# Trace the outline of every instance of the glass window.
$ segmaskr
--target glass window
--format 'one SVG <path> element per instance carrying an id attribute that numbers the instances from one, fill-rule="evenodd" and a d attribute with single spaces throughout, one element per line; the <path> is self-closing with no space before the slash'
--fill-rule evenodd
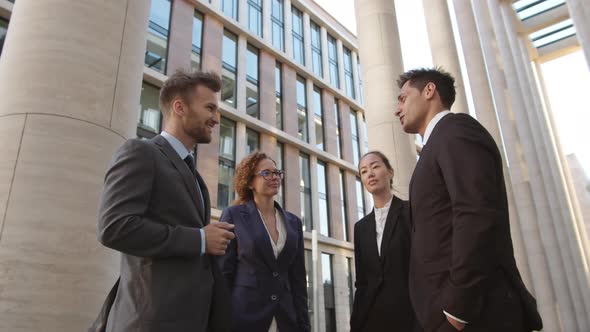
<path id="1" fill-rule="evenodd" d="M 298 120 L 298 138 L 305 142 L 308 142 L 307 112 L 306 89 L 306 82 L 304 78 L 300 76 L 297 76 L 296 89 L 297 100 L 298 108 L 297 106 Z"/>
<path id="2" fill-rule="evenodd" d="M 232 18 L 237 21 L 238 19 L 238 0 L 222 0 L 222 10 L 225 15 Z"/>
<path id="3" fill-rule="evenodd" d="M 335 131 L 337 143 L 337 154 L 338 158 L 342 158 L 342 143 L 340 135 L 341 130 L 340 121 L 339 103 L 338 99 L 334 99 L 334 107 L 335 127 Z"/>
<path id="4" fill-rule="evenodd" d="M 284 156 L 283 152 L 284 148 L 283 143 L 277 142 L 276 155 L 275 160 L 277 169 L 282 170 L 284 170 L 283 156 Z M 279 192 L 277 195 L 277 202 L 282 206 L 280 207 L 284 207 L 284 182 L 282 182 L 281 185 Z M 287 176 L 287 174 L 284 175 Z"/>
<path id="5" fill-rule="evenodd" d="M 247 137 L 246 151 L 246 155 L 248 155 L 258 150 L 259 150 L 259 133 L 253 130 L 248 128 L 246 131 Z"/>
<path id="6" fill-rule="evenodd" d="M 359 161 L 360 157 L 360 145 L 358 127 L 357 122 L 356 111 L 351 110 L 350 115 L 350 121 L 353 144 L 352 143 L 353 153 L 353 161 L 355 166 L 358 166 Z"/>
<path id="7" fill-rule="evenodd" d="M 220 129 L 219 154 L 218 194 L 217 195 L 217 208 L 221 210 L 222 209 L 229 206 L 234 199 L 233 181 L 235 168 L 235 134 L 236 126 L 234 122 L 225 118 L 221 118 Z"/>
<path id="8" fill-rule="evenodd" d="M 315 310 L 314 305 L 314 300 L 313 302 L 314 296 L 313 287 L 314 277 L 313 279 L 314 273 L 314 268 L 312 256 L 312 251 L 305 248 L 305 258 L 306 278 L 308 306 L 309 317 L 312 327 L 313 325 L 313 319 Z"/>
<path id="9" fill-rule="evenodd" d="M 346 94 L 353 99 L 355 99 L 355 93 L 354 86 L 353 73 L 352 58 L 351 51 L 345 47 L 343 48 L 344 62 L 344 67 Z"/>
<path id="10" fill-rule="evenodd" d="M 324 253 L 323 252 L 321 256 L 322 272 L 322 276 L 324 295 L 325 316 L 326 332 L 336 332 L 336 323 L 335 300 L 333 277 L 332 255 Z"/>
<path id="11" fill-rule="evenodd" d="M 159 133 L 161 129 L 161 113 L 159 110 L 159 88 L 144 82 L 142 84 L 142 89 L 140 99 L 140 109 L 138 122 L 137 135 L 138 137 L 149 138 L 153 137 Z"/>
<path id="12" fill-rule="evenodd" d="M 8 21 L 4 20 L 5 19 L 0 18 L 0 55 L 1 55 L 3 47 L 7 32 L 8 26 Z"/>
<path id="13" fill-rule="evenodd" d="M 203 22 L 203 18 L 202 14 L 197 11 L 195 11 L 193 19 L 192 40 L 191 65 L 191 69 L 194 71 L 199 71 L 201 66 L 202 38 Z"/>
<path id="14" fill-rule="evenodd" d="M 311 42 L 312 58 L 312 62 L 313 72 L 317 75 L 321 77 L 323 76 L 322 59 L 321 35 L 320 26 L 311 21 Z"/>
<path id="15" fill-rule="evenodd" d="M 338 58 L 337 43 L 335 38 L 329 35 L 328 36 L 328 52 L 330 83 L 337 88 L 340 88 L 339 79 Z"/>
<path id="16" fill-rule="evenodd" d="M 276 127 L 282 130 L 283 128 L 282 113 L 283 115 L 282 100 L 282 71 L 281 73 L 282 65 L 278 62 L 276 62 L 275 73 L 275 93 L 276 101 L 275 105 L 276 117 Z"/>
<path id="17" fill-rule="evenodd" d="M 343 240 L 345 241 L 349 241 L 348 223 L 348 219 L 346 201 L 345 175 L 344 171 L 340 170 L 339 178 L 340 184 L 340 192 L 341 210 L 342 218 Z"/>
<path id="18" fill-rule="evenodd" d="M 258 78 L 259 72 L 258 53 L 258 49 L 248 44 L 247 49 L 246 88 L 246 112 L 251 116 L 257 118 L 259 117 L 259 89 Z"/>
<path id="19" fill-rule="evenodd" d="M 283 0 L 271 0 L 272 2 L 271 18 L 272 24 L 272 43 L 274 47 L 284 52 L 284 7 Z"/>
<path id="20" fill-rule="evenodd" d="M 314 85 L 313 92 L 313 100 L 314 118 L 316 141 L 316 147 L 320 149 L 325 150 L 324 138 L 323 121 L 322 95 L 322 90 Z"/>
<path id="21" fill-rule="evenodd" d="M 171 5 L 169 0 L 153 0 L 151 3 L 148 27 L 147 41 L 144 62 L 145 66 L 156 70 L 165 74 L 166 68 L 167 48 L 168 44 L 170 17 L 170 9 Z"/>
<path id="22" fill-rule="evenodd" d="M 329 217 L 328 189 L 326 168 L 326 164 L 324 162 L 318 161 L 317 168 L 318 189 L 319 201 L 318 203 L 320 223 L 320 234 L 328 237 L 331 235 Z"/>
<path id="23" fill-rule="evenodd" d="M 248 24 L 249 30 L 258 36 L 262 38 L 262 0 L 248 0 Z"/>
<path id="24" fill-rule="evenodd" d="M 237 108 L 236 101 L 236 95 L 237 85 L 236 81 L 237 69 L 237 63 L 236 59 L 237 55 L 237 36 L 226 30 L 225 29 L 223 38 L 222 63 L 222 85 L 221 100 L 227 103 L 232 107 Z"/>
<path id="25" fill-rule="evenodd" d="M 305 59 L 303 29 L 303 15 L 301 11 L 294 7 L 292 7 L 292 18 L 293 52 L 293 57 L 295 61 L 302 65 L 305 65 Z"/>
<path id="26" fill-rule="evenodd" d="M 353 282 L 353 270 L 352 258 L 348 257 L 346 257 L 346 273 L 349 296 L 348 301 L 349 299 L 349 307 L 351 312 L 352 312 L 353 302 L 354 293 Z"/>
<path id="27" fill-rule="evenodd" d="M 368 144 L 367 129 L 365 117 L 364 112 L 362 115 L 361 127 L 363 130 L 362 136 L 364 148 L 364 151 L 368 151 Z"/>
<path id="28" fill-rule="evenodd" d="M 300 187 L 301 209 L 301 215 L 303 223 L 303 230 L 308 232 L 313 229 L 312 214 L 311 188 L 310 175 L 310 167 L 309 156 L 303 153 L 300 153 L 300 159 L 299 157 L 300 167 Z"/>
<path id="29" fill-rule="evenodd" d="M 363 92 L 363 84 L 362 80 L 361 69 L 360 59 L 357 55 L 357 77 L 358 81 L 359 91 L 358 99 L 361 105 L 365 104 L 364 103 Z"/>
<path id="30" fill-rule="evenodd" d="M 362 219 L 364 217 L 365 213 L 365 207 L 364 192 L 361 180 L 358 178 L 356 178 L 356 192 L 357 200 L 358 216 L 358 220 Z"/>

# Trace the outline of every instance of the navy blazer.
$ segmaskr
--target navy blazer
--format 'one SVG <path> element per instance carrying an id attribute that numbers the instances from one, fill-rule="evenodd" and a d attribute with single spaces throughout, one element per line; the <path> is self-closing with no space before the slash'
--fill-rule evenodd
<path id="1" fill-rule="evenodd" d="M 299 218 L 283 210 L 275 201 L 275 207 L 283 217 L 287 236 L 285 245 L 277 260 L 274 256 L 270 239 L 254 202 L 252 201 L 246 204 L 233 206 L 224 209 L 220 220 L 233 224 L 236 237 L 229 245 L 225 255 L 218 260 L 223 275 L 231 292 L 232 331 L 259 332 L 267 332 L 274 316 L 281 332 L 295 332 L 310 331 L 307 297 L 302 224 Z"/>

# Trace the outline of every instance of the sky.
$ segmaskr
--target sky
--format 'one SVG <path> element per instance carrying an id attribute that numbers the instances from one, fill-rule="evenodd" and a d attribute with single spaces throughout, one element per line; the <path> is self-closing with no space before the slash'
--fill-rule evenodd
<path id="1" fill-rule="evenodd" d="M 586 177 L 590 179 L 590 149 L 581 134 L 590 128 L 590 108 L 586 102 L 579 97 L 588 94 L 588 87 L 590 87 L 590 72 L 589 67 L 586 63 L 583 52 L 580 50 L 560 58 L 542 64 L 541 69 L 546 85 L 549 102 L 555 121 L 560 142 L 565 155 L 573 153 L 577 156 L 586 173 Z M 400 35 L 404 68 L 429 67 L 433 65 L 426 29 L 422 1 L 394 0 Z M 314 0 L 351 31 L 356 34 L 356 23 L 354 11 L 354 0 Z"/>

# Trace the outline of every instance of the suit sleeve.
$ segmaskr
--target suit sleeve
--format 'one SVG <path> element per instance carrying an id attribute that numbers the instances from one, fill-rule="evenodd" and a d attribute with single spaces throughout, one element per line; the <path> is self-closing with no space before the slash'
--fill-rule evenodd
<path id="1" fill-rule="evenodd" d="M 466 322 L 475 322 L 480 315 L 483 304 L 484 286 L 492 271 L 497 267 L 495 254 L 497 223 L 503 220 L 502 204 L 503 190 L 502 166 L 497 147 L 489 135 L 474 121 L 459 121 L 449 131 L 448 140 L 442 141 L 438 161 L 450 198 L 453 212 L 452 229 L 452 260 L 450 271 L 449 283 L 443 291 L 443 311 Z"/>
<path id="2" fill-rule="evenodd" d="M 367 281 L 364 268 L 363 266 L 360 240 L 361 236 L 360 231 L 360 225 L 357 221 L 354 228 L 354 245 L 355 267 L 355 293 L 354 295 L 352 312 L 350 321 L 351 327 L 351 331 L 356 331 L 360 329 L 359 322 L 361 313 L 363 310 L 361 301 L 366 297 L 367 285 Z"/>
<path id="3" fill-rule="evenodd" d="M 298 235 L 297 255 L 290 267 L 289 274 L 289 278 L 291 286 L 291 291 L 299 327 L 299 331 L 310 331 L 311 329 L 308 312 L 307 280 L 306 275 L 304 252 L 304 243 L 302 227 L 302 223 L 299 218 L 295 217 L 297 223 Z"/>
<path id="4" fill-rule="evenodd" d="M 200 229 L 196 228 L 173 225 L 165 220 L 155 220 L 147 217 L 156 174 L 155 168 L 154 149 L 145 142 L 134 140 L 128 140 L 116 153 L 111 166 L 106 175 L 103 191 L 101 195 L 98 217 L 98 239 L 105 246 L 127 254 L 143 257 L 192 257 L 201 255 L 201 238 Z"/>
<path id="5" fill-rule="evenodd" d="M 237 241 L 239 240 L 236 236 L 228 245 L 225 255 L 218 257 L 217 261 L 220 268 L 222 274 L 230 290 L 233 289 L 233 286 L 235 278 L 235 273 L 238 260 L 237 257 Z M 231 213 L 228 207 L 222 211 L 220 221 L 229 223 L 230 224 L 234 224 L 234 221 L 231 217 Z M 235 233 L 235 227 L 234 230 Z"/>

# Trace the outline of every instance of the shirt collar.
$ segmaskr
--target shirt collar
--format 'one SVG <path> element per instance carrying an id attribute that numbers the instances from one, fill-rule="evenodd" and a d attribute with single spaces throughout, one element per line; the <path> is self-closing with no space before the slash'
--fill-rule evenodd
<path id="1" fill-rule="evenodd" d="M 381 214 L 386 211 L 388 211 L 391 205 L 393 198 L 393 194 L 391 198 L 382 208 L 376 208 L 375 206 L 375 211 L 376 213 Z"/>
<path id="2" fill-rule="evenodd" d="M 188 155 L 192 155 L 192 151 L 187 150 L 185 146 L 175 137 L 171 134 L 165 131 L 161 131 L 161 136 L 165 138 L 170 144 L 177 153 L 182 160 L 184 160 Z"/>
<path id="3" fill-rule="evenodd" d="M 427 145 L 426 144 L 431 134 L 435 127 L 442 118 L 452 112 L 446 110 L 441 112 L 440 112 L 433 117 L 426 128 L 423 138 L 423 145 Z"/>

